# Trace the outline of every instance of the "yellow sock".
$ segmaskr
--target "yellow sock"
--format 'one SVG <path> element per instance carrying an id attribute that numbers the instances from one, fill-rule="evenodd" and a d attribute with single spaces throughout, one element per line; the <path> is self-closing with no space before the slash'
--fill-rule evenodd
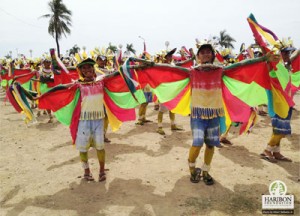
<path id="1" fill-rule="evenodd" d="M 278 147 L 280 143 L 280 142 L 283 137 L 285 137 L 285 135 L 283 134 L 272 134 L 271 138 L 268 144 L 268 145 L 272 146 L 272 147 L 277 145 Z"/>
<path id="2" fill-rule="evenodd" d="M 192 146 L 190 149 L 189 153 L 189 157 L 188 159 L 190 172 L 193 173 L 195 169 L 195 163 L 197 158 L 198 158 L 201 148 L 202 147 Z"/>
<path id="3" fill-rule="evenodd" d="M 175 114 L 170 111 L 169 110 L 169 115 L 171 122 L 174 122 L 175 120 Z"/>
<path id="4" fill-rule="evenodd" d="M 163 120 L 163 112 L 160 112 L 159 110 L 158 115 L 158 124 L 161 124 Z"/>
<path id="5" fill-rule="evenodd" d="M 214 147 L 206 146 L 204 154 L 204 163 L 209 166 L 210 166 L 214 153 Z"/>
<path id="6" fill-rule="evenodd" d="M 80 152 L 80 158 L 82 162 L 87 162 L 88 160 L 88 152 Z"/>

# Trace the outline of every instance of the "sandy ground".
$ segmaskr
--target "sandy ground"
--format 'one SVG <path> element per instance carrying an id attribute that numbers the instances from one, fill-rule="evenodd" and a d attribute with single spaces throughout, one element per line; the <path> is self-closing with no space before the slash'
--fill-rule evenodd
<path id="1" fill-rule="evenodd" d="M 295 111 L 292 118 L 293 135 L 282 140 L 282 152 L 287 156 L 293 159 L 293 163 L 281 162 L 273 164 L 261 159 L 259 155 L 264 148 L 271 135 L 270 117 L 261 117 L 251 134 L 238 136 L 238 129 L 234 127 L 229 136 L 234 145 L 216 149 L 210 174 L 215 178 L 216 183 L 212 186 L 206 186 L 202 181 L 197 184 L 190 183 L 187 161 L 188 152 L 191 145 L 191 134 L 189 126 L 189 118 L 176 115 L 177 121 L 186 131 L 180 132 L 171 132 L 168 116 L 164 116 L 164 126 L 166 133 L 165 138 L 155 132 L 157 115 L 150 103 L 148 110 L 147 117 L 154 122 L 143 126 L 137 126 L 132 122 L 124 124 L 121 129 L 115 133 L 109 131 L 108 136 L 112 141 L 111 145 L 106 143 L 107 164 L 108 169 L 106 182 L 86 182 L 81 178 L 83 173 L 77 150 L 72 146 L 69 129 L 56 121 L 51 124 L 47 123 L 47 116 L 38 117 L 39 124 L 26 127 L 23 121 L 23 116 L 15 112 L 11 105 L 3 103 L 4 94 L 2 91 L 0 109 L 1 127 L 0 141 L 1 145 L 0 160 L 0 202 L 1 206 L 0 215 L 18 216 L 31 215 L 78 215 L 82 216 L 91 215 L 146 215 L 157 215 L 161 216 L 170 215 L 261 215 L 262 194 L 269 194 L 268 188 L 270 183 L 277 179 L 285 182 L 288 188 L 288 193 L 295 195 L 295 215 L 299 215 L 300 194 L 299 179 L 300 158 L 299 154 L 300 124 L 300 111 Z M 90 164 L 95 177 L 98 173 L 98 165 L 95 152 L 92 148 L 90 152 Z M 300 95 L 296 95 L 296 110 L 300 110 Z M 203 153 L 202 149 L 198 163 L 202 163 Z"/>

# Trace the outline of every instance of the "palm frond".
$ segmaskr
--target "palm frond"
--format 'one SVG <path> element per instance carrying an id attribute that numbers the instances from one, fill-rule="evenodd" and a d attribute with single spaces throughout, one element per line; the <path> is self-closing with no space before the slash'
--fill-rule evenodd
<path id="1" fill-rule="evenodd" d="M 41 16 L 40 18 L 50 18 L 49 21 L 48 32 L 51 36 L 55 38 L 56 40 L 58 51 L 58 55 L 59 53 L 59 46 L 58 41 L 57 39 L 61 39 L 62 35 L 66 36 L 71 33 L 71 31 L 69 27 L 72 26 L 72 21 L 71 19 L 72 13 L 61 0 L 51 0 L 48 4 L 50 10 L 50 14 L 46 14 Z"/>

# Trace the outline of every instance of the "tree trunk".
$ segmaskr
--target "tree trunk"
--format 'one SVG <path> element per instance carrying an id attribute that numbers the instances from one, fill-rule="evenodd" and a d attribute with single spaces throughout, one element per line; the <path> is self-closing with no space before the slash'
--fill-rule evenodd
<path id="1" fill-rule="evenodd" d="M 58 36 L 56 32 L 56 39 L 55 37 L 56 41 L 57 49 L 58 58 L 60 58 L 60 50 Z"/>

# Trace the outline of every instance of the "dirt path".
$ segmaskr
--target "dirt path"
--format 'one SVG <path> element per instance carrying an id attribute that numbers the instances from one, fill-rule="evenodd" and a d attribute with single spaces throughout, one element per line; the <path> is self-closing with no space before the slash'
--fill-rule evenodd
<path id="1" fill-rule="evenodd" d="M 10 216 L 39 215 L 78 215 L 82 216 L 91 215 L 160 215 L 261 215 L 261 194 L 269 194 L 268 188 L 270 183 L 277 179 L 286 183 L 289 193 L 295 195 L 295 214 L 299 215 L 300 194 L 299 179 L 300 149 L 300 111 L 294 112 L 292 123 L 293 135 L 282 140 L 282 152 L 287 156 L 293 159 L 293 163 L 280 162 L 274 165 L 258 157 L 264 148 L 271 135 L 270 117 L 262 117 L 250 135 L 237 136 L 238 130 L 234 128 L 229 137 L 234 145 L 215 150 L 211 173 L 217 182 L 212 186 L 207 186 L 202 182 L 195 184 L 190 183 L 187 161 L 188 150 L 191 144 L 191 133 L 189 127 L 189 118 L 176 115 L 177 121 L 186 130 L 182 132 L 171 132 L 168 115 L 164 116 L 165 137 L 155 133 L 156 127 L 156 112 L 151 104 L 146 117 L 155 122 L 142 126 L 136 126 L 133 122 L 125 123 L 117 133 L 108 132 L 108 137 L 112 140 L 112 144 L 106 144 L 107 162 L 107 179 L 105 183 L 94 182 L 88 183 L 81 179 L 82 170 L 77 150 L 72 146 L 68 128 L 57 122 L 49 124 L 45 116 L 38 118 L 39 123 L 27 128 L 22 120 L 23 116 L 15 112 L 10 104 L 3 105 L 4 93 L 1 93 L 0 117 L 1 127 L 0 141 L 1 145 L 0 160 L 0 201 L 1 205 L 0 214 Z M 97 176 L 98 166 L 95 152 L 91 149 L 90 153 L 92 172 Z M 299 102 L 300 97 L 298 94 L 295 101 L 298 102 L 296 109 L 300 110 Z M 203 154 L 202 150 L 198 164 L 202 162 Z"/>

